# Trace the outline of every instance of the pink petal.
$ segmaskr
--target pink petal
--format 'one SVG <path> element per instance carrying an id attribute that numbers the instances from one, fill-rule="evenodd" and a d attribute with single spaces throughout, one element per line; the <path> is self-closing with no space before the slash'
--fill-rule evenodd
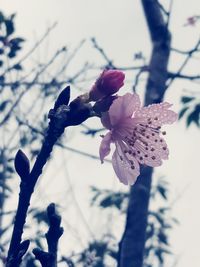
<path id="1" fill-rule="evenodd" d="M 103 163 L 105 157 L 109 154 L 111 149 L 110 150 L 110 146 L 112 139 L 111 141 L 112 135 L 111 131 L 110 133 L 109 131 L 103 138 L 100 145 L 99 152 L 101 162 Z"/>
<path id="2" fill-rule="evenodd" d="M 140 173 L 139 166 L 139 165 L 135 158 L 131 158 L 134 163 L 135 169 L 132 169 L 130 163 L 130 162 L 125 156 L 122 161 L 121 157 L 120 159 L 120 155 L 117 147 L 112 158 L 112 162 L 114 170 L 117 176 L 122 183 L 126 185 L 133 185 L 136 181 L 136 180 Z"/>
<path id="3" fill-rule="evenodd" d="M 161 137 L 159 132 L 157 132 L 151 128 L 146 128 L 145 130 L 145 134 L 140 134 L 138 140 L 136 140 L 135 145 L 136 150 L 140 150 L 143 155 L 141 156 L 143 157 L 147 160 L 151 159 L 149 160 L 152 162 L 151 158 L 154 157 L 156 157 L 155 163 L 156 162 L 157 166 L 161 165 L 162 162 L 159 160 L 164 159 L 168 159 L 169 151 L 167 147 L 167 145 L 164 139 Z M 145 162 L 144 163 L 140 162 L 140 163 L 152 166 Z M 141 129 L 140 126 L 137 126 L 139 131 Z M 160 165 L 159 163 L 160 161 Z"/>
<path id="4" fill-rule="evenodd" d="M 146 150 L 144 145 L 140 140 L 136 140 L 134 147 L 135 148 L 136 160 L 141 164 L 153 167 L 157 167 L 161 165 L 162 163 L 162 156 L 160 152 L 161 152 L 160 147 L 156 148 L 155 146 L 151 146 L 149 143 L 148 150 Z M 151 151 L 151 148 L 153 148 L 153 151 Z"/>
<path id="5" fill-rule="evenodd" d="M 153 104 L 146 107 L 144 107 L 137 111 L 136 112 L 134 115 L 135 118 L 143 118 L 147 120 L 149 118 L 152 120 L 151 125 L 156 127 L 165 124 L 171 124 L 177 120 L 178 116 L 174 111 L 168 109 L 172 106 L 172 105 L 166 102 L 162 102 L 164 103 L 157 104 Z"/>
<path id="6" fill-rule="evenodd" d="M 136 94 L 132 94 L 128 93 L 123 96 L 119 96 L 116 100 L 115 99 L 109 110 L 110 121 L 112 126 L 115 126 L 121 123 L 124 119 L 132 116 L 134 112 L 140 108 L 140 100 L 138 95 Z"/>

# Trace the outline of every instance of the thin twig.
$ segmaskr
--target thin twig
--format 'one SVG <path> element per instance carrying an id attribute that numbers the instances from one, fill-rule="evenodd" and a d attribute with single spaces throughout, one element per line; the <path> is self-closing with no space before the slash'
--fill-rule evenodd
<path id="1" fill-rule="evenodd" d="M 107 67 L 110 68 L 114 69 L 117 68 L 113 65 L 113 61 L 109 59 L 105 52 L 98 44 L 95 38 L 91 38 L 91 41 L 95 49 L 100 53 L 107 63 Z"/>
<path id="2" fill-rule="evenodd" d="M 195 75 L 191 76 L 178 73 L 175 73 L 169 72 L 168 75 L 169 78 L 174 78 L 172 79 L 176 78 L 183 79 L 192 80 L 196 80 L 200 79 L 200 75 Z"/>
<path id="3" fill-rule="evenodd" d="M 200 43 L 200 39 L 199 39 L 193 49 L 191 49 L 189 53 L 187 55 L 184 61 L 181 65 L 176 73 L 176 75 L 181 75 L 182 70 L 183 70 L 191 58 L 193 54 L 194 53 L 199 49 Z M 166 89 L 170 87 L 175 79 L 177 77 L 172 77 L 174 78 L 171 78 L 167 84 Z"/>
<path id="4" fill-rule="evenodd" d="M 57 57 L 59 55 L 65 50 L 61 49 L 55 53 L 55 54 L 45 66 L 43 66 L 43 68 L 38 71 L 37 72 L 34 78 L 27 88 L 20 93 L 17 98 L 13 104 L 10 108 L 9 110 L 2 120 L 1 119 L 0 126 L 1 126 L 9 119 L 13 111 L 17 106 L 23 97 L 35 84 L 35 83 L 39 77 L 54 61 Z"/>
<path id="5" fill-rule="evenodd" d="M 12 66 L 5 70 L 4 73 L 1 74 L 2 76 L 6 74 L 6 73 L 12 69 L 13 69 L 14 65 L 19 64 L 20 64 L 28 58 L 37 48 L 46 38 L 55 27 L 56 27 L 57 23 L 56 21 L 54 24 L 47 29 L 45 33 L 34 45 L 19 61 Z"/>
<path id="6" fill-rule="evenodd" d="M 155 1 L 163 13 L 167 16 L 169 15 L 169 13 L 164 7 L 158 0 L 155 0 Z"/>
<path id="7" fill-rule="evenodd" d="M 175 48 L 171 48 L 171 51 L 184 55 L 192 54 L 196 52 L 200 52 L 200 49 L 198 49 L 194 48 L 187 51 L 183 51 Z"/>
<path id="8" fill-rule="evenodd" d="M 169 25 L 171 17 L 173 5 L 173 0 L 170 0 L 169 7 L 168 15 L 167 19 L 167 23 L 166 24 L 167 28 L 169 28 Z"/>
<path id="9" fill-rule="evenodd" d="M 136 93 L 136 89 L 139 82 L 140 76 L 144 73 L 142 72 L 148 71 L 148 69 L 146 66 L 145 68 L 141 68 L 137 74 L 136 74 L 135 78 L 135 82 L 132 89 L 134 93 L 135 91 Z"/>
<path id="10" fill-rule="evenodd" d="M 78 45 L 71 54 L 68 58 L 66 62 L 65 62 L 61 68 L 57 73 L 56 76 L 58 76 L 64 72 L 65 70 L 66 72 L 66 70 L 69 65 L 69 64 L 73 58 L 77 55 L 78 51 L 81 49 L 85 42 L 85 39 L 83 39 L 83 41 L 82 39 Z"/>

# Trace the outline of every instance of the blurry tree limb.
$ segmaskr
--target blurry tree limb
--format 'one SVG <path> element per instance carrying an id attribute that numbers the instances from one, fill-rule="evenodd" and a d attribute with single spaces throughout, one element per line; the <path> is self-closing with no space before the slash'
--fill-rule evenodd
<path id="1" fill-rule="evenodd" d="M 57 51 L 47 64 L 44 65 L 40 70 L 36 72 L 35 76 L 32 81 L 26 88 L 26 89 L 21 92 L 17 97 L 15 101 L 12 105 L 7 113 L 4 117 L 0 122 L 0 126 L 7 122 L 7 121 L 10 117 L 14 109 L 16 108 L 23 97 L 35 84 L 35 82 L 37 82 L 39 77 L 54 61 L 61 53 L 65 51 L 65 49 L 63 48 Z"/>
<path id="2" fill-rule="evenodd" d="M 56 76 L 57 76 L 65 72 L 67 68 L 72 60 L 77 54 L 80 49 L 81 49 L 85 42 L 85 39 L 83 39 L 83 41 L 82 39 L 78 45 L 67 59 L 66 61 L 61 68 L 56 74 Z"/>
<path id="3" fill-rule="evenodd" d="M 34 45 L 17 63 L 15 63 L 15 65 L 18 64 L 18 65 L 25 61 L 38 47 L 46 38 L 55 27 L 56 27 L 57 23 L 56 21 L 55 23 L 48 28 L 44 34 Z M 13 69 L 13 64 L 12 66 L 5 70 L 1 75 L 4 75 L 12 69 Z"/>
<path id="4" fill-rule="evenodd" d="M 91 38 L 91 40 L 93 44 L 94 48 L 98 50 L 107 63 L 107 67 L 110 68 L 115 69 L 115 66 L 113 65 L 113 61 L 109 59 L 109 58 L 106 54 L 104 50 L 99 46 L 95 38 Z"/>
<path id="5" fill-rule="evenodd" d="M 136 183 L 131 189 L 130 192 L 127 217 L 125 230 L 119 246 L 118 267 L 143 267 L 143 257 L 146 235 L 146 231 L 148 212 L 149 199 L 150 195 L 152 175 L 153 171 L 151 167 L 143 167 Z M 167 69 L 170 52 L 170 48 L 171 36 L 163 17 L 161 10 L 156 0 L 141 0 L 150 34 L 153 46 L 152 54 L 149 65 L 149 75 L 146 87 L 145 101 L 145 105 L 154 103 L 158 103 L 162 101 L 166 90 L 166 82 L 168 78 L 168 73 Z"/>
<path id="6" fill-rule="evenodd" d="M 34 249 L 33 252 L 35 256 L 40 262 L 42 267 L 57 267 L 57 257 L 58 243 L 59 239 L 63 233 L 63 229 L 64 228 L 60 227 L 61 221 L 61 216 L 57 213 L 54 202 L 53 204 L 52 202 L 47 208 L 47 214 L 49 223 L 49 227 L 48 231 L 45 236 L 46 236 L 47 243 L 48 247 L 48 252 L 43 251 L 39 249 Z"/>

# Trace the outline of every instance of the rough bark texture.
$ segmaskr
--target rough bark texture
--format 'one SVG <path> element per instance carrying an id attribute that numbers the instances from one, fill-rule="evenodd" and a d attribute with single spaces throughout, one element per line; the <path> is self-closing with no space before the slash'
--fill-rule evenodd
<path id="1" fill-rule="evenodd" d="M 127 217 L 125 230 L 121 241 L 119 245 L 119 254 L 118 267 L 143 267 L 143 259 L 148 212 L 149 199 L 150 195 L 152 175 L 153 171 L 151 167 L 142 167 L 140 176 L 139 176 L 136 184 L 131 188 L 130 193 Z M 166 24 L 164 21 L 160 8 L 156 0 L 141 0 L 150 34 L 153 46 L 151 58 L 149 66 L 149 75 L 146 87 L 145 105 L 162 102 L 166 88 L 166 84 L 168 73 L 167 69 L 170 52 L 170 45 L 171 37 Z"/>

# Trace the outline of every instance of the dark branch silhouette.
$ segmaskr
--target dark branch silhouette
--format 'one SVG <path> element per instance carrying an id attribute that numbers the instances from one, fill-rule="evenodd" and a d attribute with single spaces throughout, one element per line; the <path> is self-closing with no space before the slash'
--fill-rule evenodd
<path id="1" fill-rule="evenodd" d="M 20 248 L 22 239 L 23 229 L 26 219 L 28 208 L 30 204 L 30 200 L 32 195 L 34 191 L 35 186 L 39 177 L 42 173 L 43 168 L 51 154 L 53 148 L 59 138 L 63 133 L 66 127 L 73 125 L 77 125 L 81 123 L 85 120 L 90 117 L 91 113 L 91 105 L 82 103 L 80 97 L 71 102 L 69 106 L 67 106 L 68 104 L 70 93 L 70 88 L 66 87 L 61 93 L 56 101 L 53 109 L 49 113 L 49 118 L 50 120 L 48 129 L 41 149 L 37 157 L 34 165 L 32 169 L 27 176 L 27 171 L 19 171 L 21 165 L 23 168 L 25 164 L 20 164 L 24 161 L 23 157 L 20 157 L 20 161 L 16 161 L 16 168 L 21 178 L 20 191 L 19 196 L 19 200 L 16 214 L 15 219 L 14 226 L 7 258 L 7 267 L 15 267 L 19 266 L 22 259 Z M 22 176 L 21 173 L 26 174 Z M 27 157 L 26 160 L 27 163 Z"/>
<path id="2" fill-rule="evenodd" d="M 45 236 L 46 236 L 47 243 L 48 247 L 48 252 L 46 252 L 36 248 L 33 250 L 33 254 L 34 254 L 36 259 L 40 261 L 42 267 L 57 267 L 57 257 L 58 243 L 59 239 L 63 233 L 63 229 L 64 228 L 60 227 L 61 221 L 61 216 L 57 214 L 54 203 L 51 203 L 47 208 L 47 213 L 49 224 L 49 229 Z"/>

